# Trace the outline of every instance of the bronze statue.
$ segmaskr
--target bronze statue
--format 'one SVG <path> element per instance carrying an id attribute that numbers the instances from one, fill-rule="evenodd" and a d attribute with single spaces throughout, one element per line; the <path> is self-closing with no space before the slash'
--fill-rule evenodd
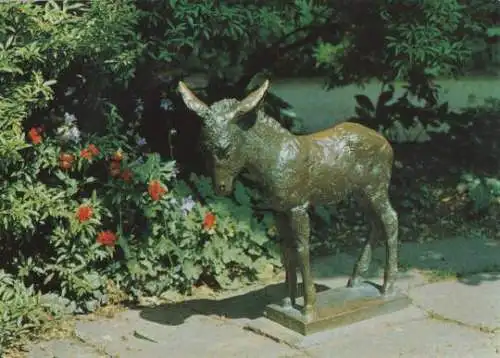
<path id="1" fill-rule="evenodd" d="M 277 212 L 276 221 L 281 241 L 286 277 L 287 294 L 281 305 L 286 308 L 293 308 L 297 293 L 297 265 L 301 271 L 304 289 L 303 321 L 310 321 L 314 319 L 316 296 L 310 265 L 309 241 L 310 233 L 310 220 L 307 207 L 312 204 L 336 204 L 348 194 L 352 194 L 364 209 L 371 228 L 370 236 L 365 242 L 347 285 L 353 287 L 361 283 L 361 277 L 368 269 L 371 259 L 371 245 L 377 239 L 383 235 L 386 245 L 386 261 L 383 284 L 379 290 L 384 296 L 392 291 L 397 272 L 398 238 L 398 217 L 391 205 L 388 194 L 393 162 L 393 150 L 387 140 L 375 131 L 358 124 L 346 122 L 313 134 L 303 135 L 293 135 L 260 109 L 255 109 L 270 86 L 267 79 L 259 88 L 240 101 L 233 99 L 223 99 L 209 106 L 196 97 L 183 82 L 179 82 L 179 90 L 187 107 L 203 119 L 202 139 L 211 155 L 215 191 L 220 195 L 228 195 L 232 190 L 233 180 L 245 167 L 252 176 L 259 178 L 273 209 Z"/>

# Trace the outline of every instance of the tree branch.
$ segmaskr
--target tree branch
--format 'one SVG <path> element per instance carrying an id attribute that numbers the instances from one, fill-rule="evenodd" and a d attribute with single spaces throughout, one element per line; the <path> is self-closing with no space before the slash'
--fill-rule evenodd
<path id="1" fill-rule="evenodd" d="M 252 55 L 248 59 L 246 62 L 245 71 L 241 78 L 237 81 L 236 86 L 238 88 L 245 88 L 256 73 L 264 69 L 272 69 L 275 65 L 279 57 L 295 49 L 313 42 L 323 34 L 329 33 L 330 35 L 332 30 L 338 31 L 341 26 L 337 23 L 327 23 L 320 25 L 310 25 L 299 28 L 289 33 L 284 35 L 278 40 L 269 46 L 257 51 Z M 304 37 L 286 45 L 286 40 L 294 35 L 306 31 L 310 32 Z"/>

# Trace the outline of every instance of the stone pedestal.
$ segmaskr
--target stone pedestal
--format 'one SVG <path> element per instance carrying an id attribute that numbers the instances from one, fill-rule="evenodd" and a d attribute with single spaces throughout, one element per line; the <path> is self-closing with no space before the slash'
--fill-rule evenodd
<path id="1" fill-rule="evenodd" d="M 386 297 L 382 296 L 376 286 L 366 282 L 365 284 L 352 288 L 343 287 L 331 289 L 317 293 L 317 299 L 315 316 L 312 321 L 308 322 L 304 321 L 300 312 L 303 302 L 302 298 L 297 299 L 297 307 L 285 309 L 280 304 L 271 304 L 266 307 L 265 316 L 269 319 L 285 327 L 303 335 L 307 335 L 364 320 L 380 315 L 400 310 L 406 307 L 410 304 L 410 299 L 405 295 L 397 291 L 391 295 Z"/>

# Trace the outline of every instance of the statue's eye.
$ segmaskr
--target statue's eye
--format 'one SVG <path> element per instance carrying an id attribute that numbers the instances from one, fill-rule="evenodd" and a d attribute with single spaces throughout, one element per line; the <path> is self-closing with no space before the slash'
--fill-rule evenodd
<path id="1" fill-rule="evenodd" d="M 228 146 L 224 146 L 222 147 L 216 147 L 214 151 L 214 156 L 215 154 L 216 159 L 221 160 L 227 159 L 230 153 L 230 147 Z"/>

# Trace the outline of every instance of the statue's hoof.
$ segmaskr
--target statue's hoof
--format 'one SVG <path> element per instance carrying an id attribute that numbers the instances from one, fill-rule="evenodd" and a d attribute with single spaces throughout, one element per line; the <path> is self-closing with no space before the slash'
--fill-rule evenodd
<path id="1" fill-rule="evenodd" d="M 291 298 L 289 297 L 282 299 L 282 308 L 287 309 L 291 309 L 293 307 Z"/>
<path id="2" fill-rule="evenodd" d="M 389 284 L 391 285 L 383 285 L 381 288 L 381 292 L 382 296 L 387 297 L 392 297 L 396 292 L 396 290 L 394 284 Z"/>
<path id="3" fill-rule="evenodd" d="M 312 322 L 314 319 L 314 309 L 311 307 L 307 307 L 303 309 L 302 314 L 303 320 L 306 322 Z"/>
<path id="4" fill-rule="evenodd" d="M 359 278 L 361 277 L 358 277 L 354 278 L 350 278 L 348 281 L 347 286 L 348 288 L 359 287 L 363 283 L 363 279 Z"/>

